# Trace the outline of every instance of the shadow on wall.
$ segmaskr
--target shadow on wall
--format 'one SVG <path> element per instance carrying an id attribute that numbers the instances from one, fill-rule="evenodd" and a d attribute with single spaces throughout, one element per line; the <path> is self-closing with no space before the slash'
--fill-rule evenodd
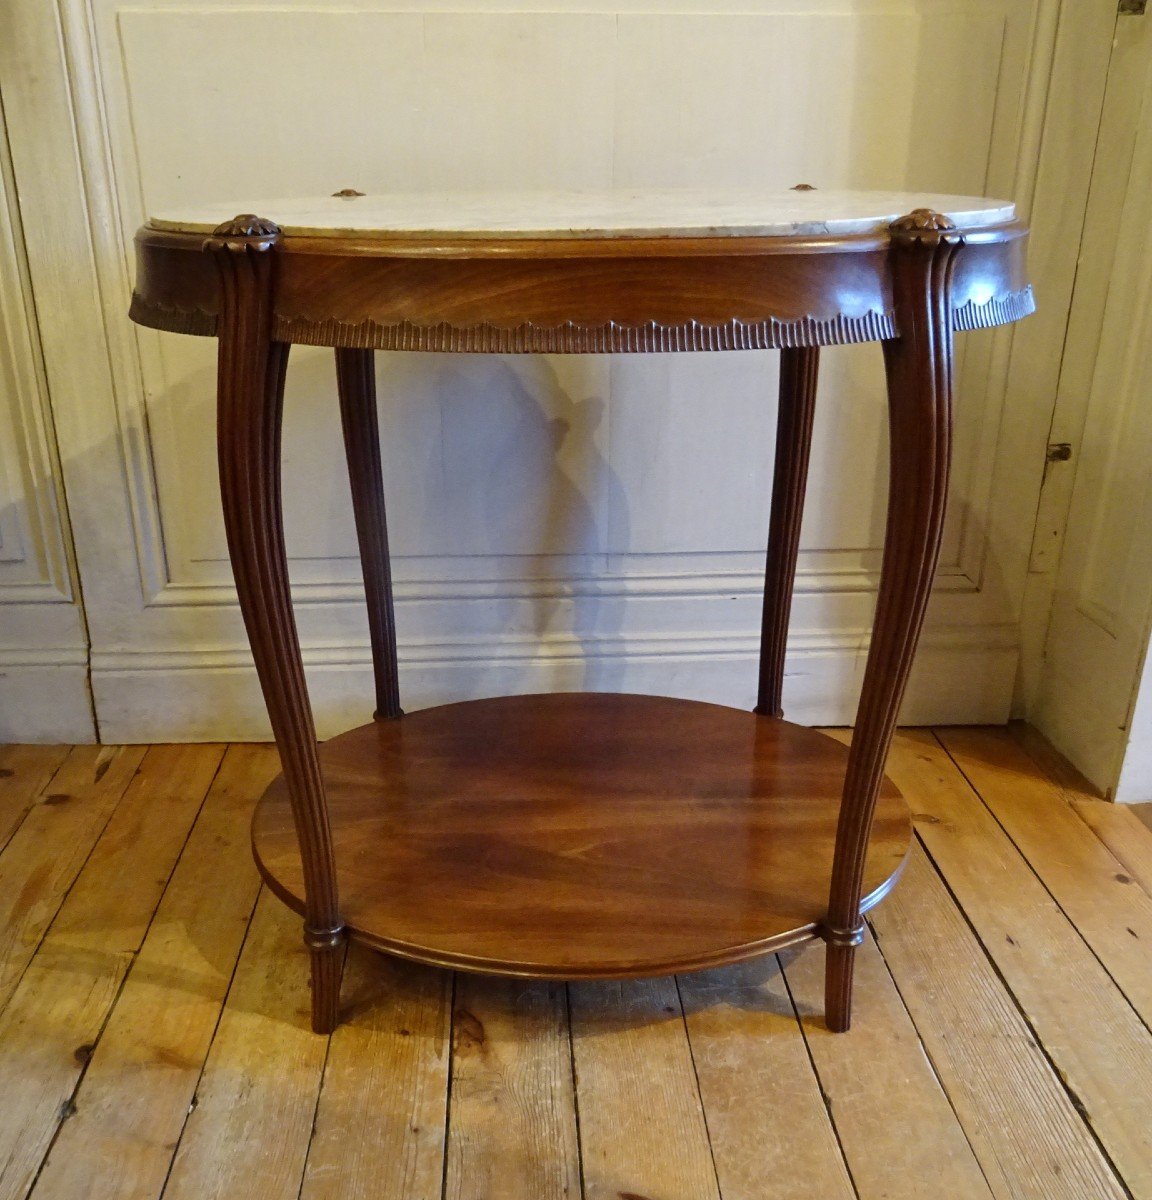
<path id="1" fill-rule="evenodd" d="M 620 479 L 609 464 L 605 447 L 607 401 L 601 393 L 577 397 L 571 381 L 587 384 L 580 362 L 567 360 L 563 379 L 554 360 L 539 356 L 509 357 L 440 355 L 427 379 L 427 404 L 439 414 L 439 437 L 425 449 L 423 477 L 411 491 L 395 489 L 391 507 L 398 531 L 410 524 L 403 510 L 413 503 L 442 515 L 438 529 L 427 532 L 455 556 L 504 563 L 513 569 L 473 603 L 487 608 L 441 630 L 444 636 L 480 630 L 492 637 L 485 653 L 500 655 L 499 642 L 533 657 L 517 670 L 515 657 L 507 658 L 504 680 L 514 690 L 614 689 L 623 677 L 623 658 L 595 653 L 594 646 L 621 632 L 623 596 L 599 594 L 584 585 L 604 571 L 608 525 L 628 530 L 628 500 Z M 607 383 L 603 360 L 592 370 Z M 381 412 L 382 423 L 397 416 Z M 386 359 L 387 371 L 397 356 Z"/>
<path id="2" fill-rule="evenodd" d="M 711 397 L 694 371 L 666 396 L 664 382 L 630 397 L 629 432 L 647 447 L 622 465 L 610 446 L 609 385 L 638 382 L 602 356 L 381 355 L 377 355 L 380 429 L 397 600 L 402 702 L 407 710 L 487 695 L 566 690 L 655 691 L 743 705 L 752 701 L 763 551 L 730 589 L 705 600 L 639 593 L 620 559 L 625 548 L 641 563 L 690 536 L 701 546 L 739 519 L 765 529 L 770 478 L 755 477 L 751 463 L 770 463 L 771 421 L 753 437 L 711 436 L 710 422 L 724 430 L 739 389 Z M 285 524 L 297 613 L 319 731 L 324 737 L 368 720 L 373 708 L 367 625 L 340 430 L 331 350 L 295 348 L 288 373 L 284 441 Z M 165 389 L 149 398 L 150 433 L 169 469 L 158 472 L 168 573 L 177 589 L 189 582 L 219 589 L 232 583 L 219 511 L 215 458 L 212 342 L 172 337 Z M 1016 649 L 1008 628 L 965 630 L 971 591 L 982 591 L 996 611 L 1011 611 L 999 566 L 968 485 L 958 478 L 941 580 L 928 617 L 939 643 L 914 672 L 908 709 L 921 720 L 953 720 L 958 707 L 994 717 L 981 696 L 1010 696 Z M 238 612 L 226 602 L 191 595 L 198 637 L 179 664 L 190 686 L 157 695 L 162 676 L 145 662 L 95 683 L 113 724 L 138 725 L 143 694 L 160 706 L 180 705 L 179 720 L 192 737 L 266 737 L 265 719 Z M 884 523 L 883 444 L 871 383 L 879 357 L 871 347 L 829 354 L 818 412 L 806 537 L 820 541 L 830 516 L 854 509 L 863 536 Z M 800 581 L 793 625 L 801 632 L 787 665 L 788 712 L 803 723 L 850 720 L 862 673 L 873 600 L 860 592 L 859 571 L 837 587 L 837 558 L 817 559 Z M 734 506 L 700 483 L 734 452 L 744 464 L 726 475 L 730 491 L 753 498 Z M 676 656 L 678 634 L 717 620 L 733 634 Z M 807 630 L 850 621 L 851 628 L 831 638 Z M 762 387 L 759 411 L 767 419 L 774 407 L 771 387 Z M 957 425 L 962 445 L 977 415 L 968 411 Z M 754 375 L 769 369 L 773 355 L 753 355 Z M 653 641 L 635 634 L 639 609 Z M 863 355 L 869 369 L 858 378 L 855 363 Z M 944 690 L 934 674 L 957 681 Z"/>
<path id="3" fill-rule="evenodd" d="M 629 499 L 607 456 L 609 367 L 606 358 L 376 353 L 383 468 L 397 604 L 402 700 L 406 709 L 489 694 L 557 690 L 619 690 L 627 664 L 612 644 L 622 629 L 624 595 L 595 585 L 607 569 L 607 530 L 630 532 Z M 297 616 L 319 726 L 326 735 L 366 719 L 372 710 L 367 624 L 340 428 L 332 351 L 296 346 L 289 361 L 283 440 L 284 522 Z M 229 587 L 232 581 L 219 505 L 215 456 L 214 343 L 182 338 L 169 346 L 168 387 L 148 400 L 152 435 L 171 469 L 161 475 L 168 576 Z M 219 712 L 236 714 L 238 728 L 263 715 L 250 686 L 238 686 L 239 669 L 218 673 Z M 231 609 L 213 639 L 216 645 L 247 646 L 237 612 Z M 180 500 L 197 496 L 194 510 Z M 332 667 L 344 675 L 336 687 Z"/>

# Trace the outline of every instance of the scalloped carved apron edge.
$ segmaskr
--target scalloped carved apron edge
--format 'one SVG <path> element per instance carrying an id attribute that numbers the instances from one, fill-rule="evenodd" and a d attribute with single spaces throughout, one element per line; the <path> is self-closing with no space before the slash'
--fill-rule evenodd
<path id="1" fill-rule="evenodd" d="M 731 321 L 720 325 L 699 323 L 626 325 L 612 322 L 592 327 L 569 322 L 556 326 L 541 326 L 530 322 L 504 328 L 487 322 L 460 327 L 446 322 L 423 326 L 410 322 L 382 323 L 371 320 L 355 323 L 276 314 L 273 327 L 274 340 L 296 344 L 404 351 L 490 353 L 649 353 L 798 348 L 882 341 L 897 337 L 894 312 L 872 311 L 861 316 L 809 317 L 793 321 Z M 1035 311 L 1035 303 L 1031 286 L 978 303 L 973 301 L 953 310 L 953 329 L 959 333 L 1017 322 Z M 134 293 L 129 314 L 134 322 L 163 331 L 215 337 L 218 317 L 205 309 L 164 305 Z"/>

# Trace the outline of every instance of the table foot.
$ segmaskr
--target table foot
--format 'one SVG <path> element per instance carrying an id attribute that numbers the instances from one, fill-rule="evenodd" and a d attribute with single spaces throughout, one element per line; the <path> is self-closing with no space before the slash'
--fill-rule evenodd
<path id="1" fill-rule="evenodd" d="M 846 1032 L 850 1027 L 856 949 L 864 939 L 864 926 L 862 922 L 853 930 L 839 930 L 825 929 L 823 935 L 827 943 L 825 985 L 825 1019 L 827 1027 L 833 1032 Z"/>
<path id="2" fill-rule="evenodd" d="M 855 948 L 829 946 L 827 950 L 825 988 L 825 1022 L 828 1029 L 835 1033 L 847 1032 L 850 1028 L 855 958 Z"/>
<path id="3" fill-rule="evenodd" d="M 347 945 L 347 936 L 344 929 L 315 930 L 305 925 L 304 940 L 310 952 L 312 1006 L 311 1021 L 313 1031 L 320 1034 L 331 1034 L 339 1023 L 340 992 Z"/>

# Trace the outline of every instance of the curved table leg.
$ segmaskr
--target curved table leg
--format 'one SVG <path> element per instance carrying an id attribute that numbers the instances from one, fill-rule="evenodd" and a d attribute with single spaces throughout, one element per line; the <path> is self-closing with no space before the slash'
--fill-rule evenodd
<path id="1" fill-rule="evenodd" d="M 892 270 L 899 337 L 883 344 L 888 385 L 891 458 L 887 526 L 876 616 L 847 770 L 838 826 L 828 916 L 823 932 L 827 945 L 826 1020 L 830 1029 L 841 1032 L 850 1026 L 854 954 L 865 933 L 860 908 L 863 869 L 873 814 L 898 713 L 922 624 L 940 548 L 950 461 L 952 378 L 951 282 L 956 253 L 963 241 L 948 218 L 921 210 L 892 225 Z"/>
<path id="2" fill-rule="evenodd" d="M 758 695 L 755 713 L 782 718 L 782 693 L 787 639 L 809 462 L 819 363 L 819 347 L 788 349 L 781 351 L 778 418 L 762 620 Z"/>
<path id="3" fill-rule="evenodd" d="M 335 352 L 340 410 L 357 534 L 365 585 L 376 692 L 376 718 L 399 718 L 402 714 L 399 697 L 395 617 L 379 437 L 373 350 L 338 348 Z"/>
<path id="4" fill-rule="evenodd" d="M 224 518 L 240 604 L 283 767 L 301 851 L 306 888 L 305 942 L 311 955 L 313 1030 L 328 1033 L 338 1022 L 339 992 L 346 938 L 340 919 L 327 807 L 290 592 L 282 523 L 280 449 L 283 390 L 289 346 L 271 341 L 274 249 L 280 231 L 272 224 L 248 216 L 220 226 L 204 245 L 219 267 L 221 306 L 218 331 L 218 451 Z"/>

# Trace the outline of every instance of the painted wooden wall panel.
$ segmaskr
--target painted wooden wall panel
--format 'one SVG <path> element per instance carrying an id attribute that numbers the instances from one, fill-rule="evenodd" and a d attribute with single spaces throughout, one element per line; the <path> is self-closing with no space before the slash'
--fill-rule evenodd
<path id="1" fill-rule="evenodd" d="M 109 312 L 126 308 L 132 231 L 150 209 L 260 194 L 420 188 L 729 185 L 897 186 L 1028 195 L 1046 109 L 1045 52 L 1056 0 L 762 0 L 701 13 L 676 0 L 605 4 L 381 3 L 61 0 L 98 268 Z M 663 691 L 748 704 L 753 692 L 759 582 L 770 484 L 775 378 L 773 355 L 753 353 L 690 357 L 533 359 L 379 355 L 381 406 L 408 705 L 497 690 L 584 686 Z M 90 607 L 95 691 L 104 727 L 115 737 L 241 736 L 264 729 L 232 590 L 217 505 L 212 422 L 213 344 L 127 328 L 107 319 L 120 469 L 64 451 L 71 493 L 88 498 L 117 487 L 131 512 L 80 565 L 99 579 Z M 1018 471 L 1045 416 L 1014 417 L 1005 397 L 1011 335 L 972 335 L 963 355 L 952 510 L 925 650 L 905 715 L 912 720 L 997 720 L 1008 714 L 1017 659 L 1016 632 L 1039 476 Z M 827 722 L 851 716 L 874 599 L 887 469 L 879 350 L 858 348 L 827 353 L 785 700 L 795 716 Z M 286 408 L 286 504 L 300 622 L 322 727 L 333 731 L 369 710 L 367 643 L 327 355 L 295 351 Z"/>
<path id="2" fill-rule="evenodd" d="M 95 735 L 87 677 L 87 641 L 72 559 L 65 498 L 62 490 L 49 407 L 12 168 L 0 108 L 0 741 L 89 741 Z"/>

